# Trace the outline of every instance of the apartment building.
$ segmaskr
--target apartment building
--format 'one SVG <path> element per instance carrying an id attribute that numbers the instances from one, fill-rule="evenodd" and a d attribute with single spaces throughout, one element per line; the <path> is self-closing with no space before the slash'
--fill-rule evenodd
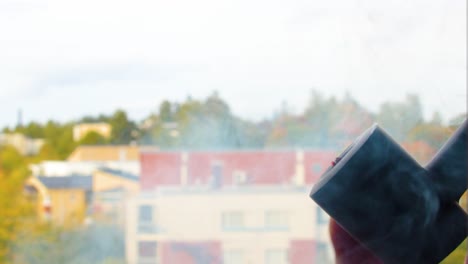
<path id="1" fill-rule="evenodd" d="M 299 186 L 312 185 L 330 165 L 336 153 L 332 151 L 277 150 L 261 150 L 227 151 L 164 152 L 148 149 L 142 149 L 140 155 L 140 163 L 141 175 L 140 182 L 141 190 L 148 191 L 164 186 L 209 185 L 214 185 L 218 187 L 235 185 L 239 186 L 246 185 L 250 186 L 257 185 L 295 185 Z"/>
<path id="2" fill-rule="evenodd" d="M 331 263 L 332 253 L 328 233 L 328 217 L 307 196 L 308 188 L 298 187 L 264 186 L 212 189 L 202 187 L 162 188 L 152 193 L 147 193 L 130 201 L 127 212 L 129 217 L 126 232 L 127 262 L 132 264 L 167 263 L 195 264 L 210 263 L 238 264 L 240 263 L 251 264 L 263 263 L 268 264 L 296 264 Z"/>
<path id="3" fill-rule="evenodd" d="M 93 145 L 91 146 L 78 146 L 70 155 L 67 159 L 67 161 L 76 162 L 81 162 L 92 161 L 96 162 L 100 161 L 113 162 L 118 162 L 139 161 L 139 146 L 127 145 Z"/>
<path id="4" fill-rule="evenodd" d="M 127 264 L 166 263 L 196 264 L 201 263 L 291 264 L 330 263 L 333 257 L 328 234 L 328 217 L 308 196 L 311 186 L 328 166 L 334 156 L 334 152 L 322 151 L 297 151 L 242 151 L 168 152 L 146 151 L 141 154 L 141 167 L 140 188 L 142 192 L 127 202 L 126 249 Z"/>
<path id="5" fill-rule="evenodd" d="M 82 123 L 78 124 L 73 127 L 73 137 L 74 141 L 78 141 L 85 137 L 87 133 L 93 132 L 97 133 L 101 135 L 105 138 L 110 138 L 112 130 L 112 128 L 110 124 L 102 122 L 98 123 Z"/>
<path id="6" fill-rule="evenodd" d="M 45 141 L 42 139 L 36 139 L 30 138 L 20 133 L 4 133 L 0 135 L 0 145 L 10 145 L 17 149 L 19 153 L 26 156 L 35 155 L 38 153 L 44 144 Z"/>

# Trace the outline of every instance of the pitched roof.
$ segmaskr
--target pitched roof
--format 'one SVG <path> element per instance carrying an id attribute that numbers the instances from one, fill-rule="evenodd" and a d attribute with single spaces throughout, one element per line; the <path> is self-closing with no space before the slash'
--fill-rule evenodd
<path id="1" fill-rule="evenodd" d="M 130 180 L 137 181 L 139 180 L 139 177 L 136 175 L 129 172 L 113 169 L 105 167 L 100 167 L 99 170 L 100 171 L 107 173 L 112 175 Z"/>
<path id="2" fill-rule="evenodd" d="M 92 190 L 92 176 L 78 175 L 69 175 L 71 176 L 48 177 L 41 176 L 37 177 L 41 183 L 45 186 L 50 189 L 77 189 Z"/>

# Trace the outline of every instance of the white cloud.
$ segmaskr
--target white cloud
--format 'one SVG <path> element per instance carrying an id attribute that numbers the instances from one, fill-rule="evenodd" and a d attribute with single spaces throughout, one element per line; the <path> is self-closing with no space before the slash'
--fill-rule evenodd
<path id="1" fill-rule="evenodd" d="M 421 94 L 428 111 L 439 110 L 448 116 L 465 110 L 466 82 L 466 2 L 461 0 L 399 1 L 343 0 L 317 1 L 259 0 L 255 1 L 183 0 L 168 1 L 122 0 L 51 0 L 21 1 L 5 0 L 0 2 L 0 110 L 6 114 L 0 120 L 1 125 L 14 123 L 14 114 L 17 108 L 24 107 L 26 118 L 45 120 L 49 118 L 68 119 L 99 112 L 109 112 L 118 107 L 126 107 L 135 117 L 140 118 L 153 109 L 163 99 L 183 100 L 188 94 L 203 98 L 216 89 L 230 102 L 234 111 L 246 117 L 258 119 L 270 114 L 285 98 L 297 111 L 304 107 L 311 88 L 322 89 L 326 94 L 342 95 L 347 89 L 364 104 L 375 111 L 381 101 L 402 99 L 408 91 Z"/>

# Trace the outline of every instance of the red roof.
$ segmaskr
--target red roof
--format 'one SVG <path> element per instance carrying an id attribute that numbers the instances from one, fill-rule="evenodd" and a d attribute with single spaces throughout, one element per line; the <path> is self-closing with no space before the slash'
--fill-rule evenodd
<path id="1" fill-rule="evenodd" d="M 335 157 L 335 153 L 330 151 L 303 151 L 301 164 L 301 156 L 295 151 L 273 151 L 256 150 L 252 151 L 209 151 L 183 152 L 141 152 L 141 173 L 140 182 L 142 190 L 154 189 L 158 186 L 180 185 L 185 181 L 188 185 L 201 184 L 216 184 L 223 186 L 236 184 L 236 176 L 240 175 L 245 184 L 258 185 L 291 184 L 297 172 L 298 163 L 304 167 L 305 184 L 311 184 L 316 181 L 321 174 Z"/>

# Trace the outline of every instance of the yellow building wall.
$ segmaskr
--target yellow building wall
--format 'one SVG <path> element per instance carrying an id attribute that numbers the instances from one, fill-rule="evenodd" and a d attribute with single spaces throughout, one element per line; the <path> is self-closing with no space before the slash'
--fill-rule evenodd
<path id="1" fill-rule="evenodd" d="M 45 203 L 49 196 L 48 191 L 48 189 L 34 176 L 32 176 L 27 179 L 25 185 L 34 188 L 37 192 L 37 197 L 35 197 L 37 218 L 38 217 L 41 221 L 47 220 L 45 209 Z"/>
<path id="2" fill-rule="evenodd" d="M 139 190 L 139 181 L 134 181 L 117 176 L 104 172 L 100 171 L 96 171 L 93 176 L 93 192 L 99 192 L 104 191 L 116 188 L 121 188 L 125 189 L 128 193 L 137 193 Z"/>
<path id="3" fill-rule="evenodd" d="M 51 221 L 57 225 L 68 226 L 72 226 L 79 225 L 83 224 L 86 216 L 86 192 L 81 189 L 49 189 L 48 191 L 51 202 Z"/>
<path id="4" fill-rule="evenodd" d="M 87 133 L 91 132 L 95 132 L 101 134 L 104 138 L 109 138 L 111 134 L 111 130 L 112 130 L 110 125 L 106 123 L 84 123 L 76 125 L 75 124 L 73 131 L 73 137 L 75 141 L 78 141 L 84 137 Z"/>
<path id="5" fill-rule="evenodd" d="M 135 161 L 139 160 L 139 148 L 136 146 L 80 146 L 69 156 L 68 161 Z"/>

